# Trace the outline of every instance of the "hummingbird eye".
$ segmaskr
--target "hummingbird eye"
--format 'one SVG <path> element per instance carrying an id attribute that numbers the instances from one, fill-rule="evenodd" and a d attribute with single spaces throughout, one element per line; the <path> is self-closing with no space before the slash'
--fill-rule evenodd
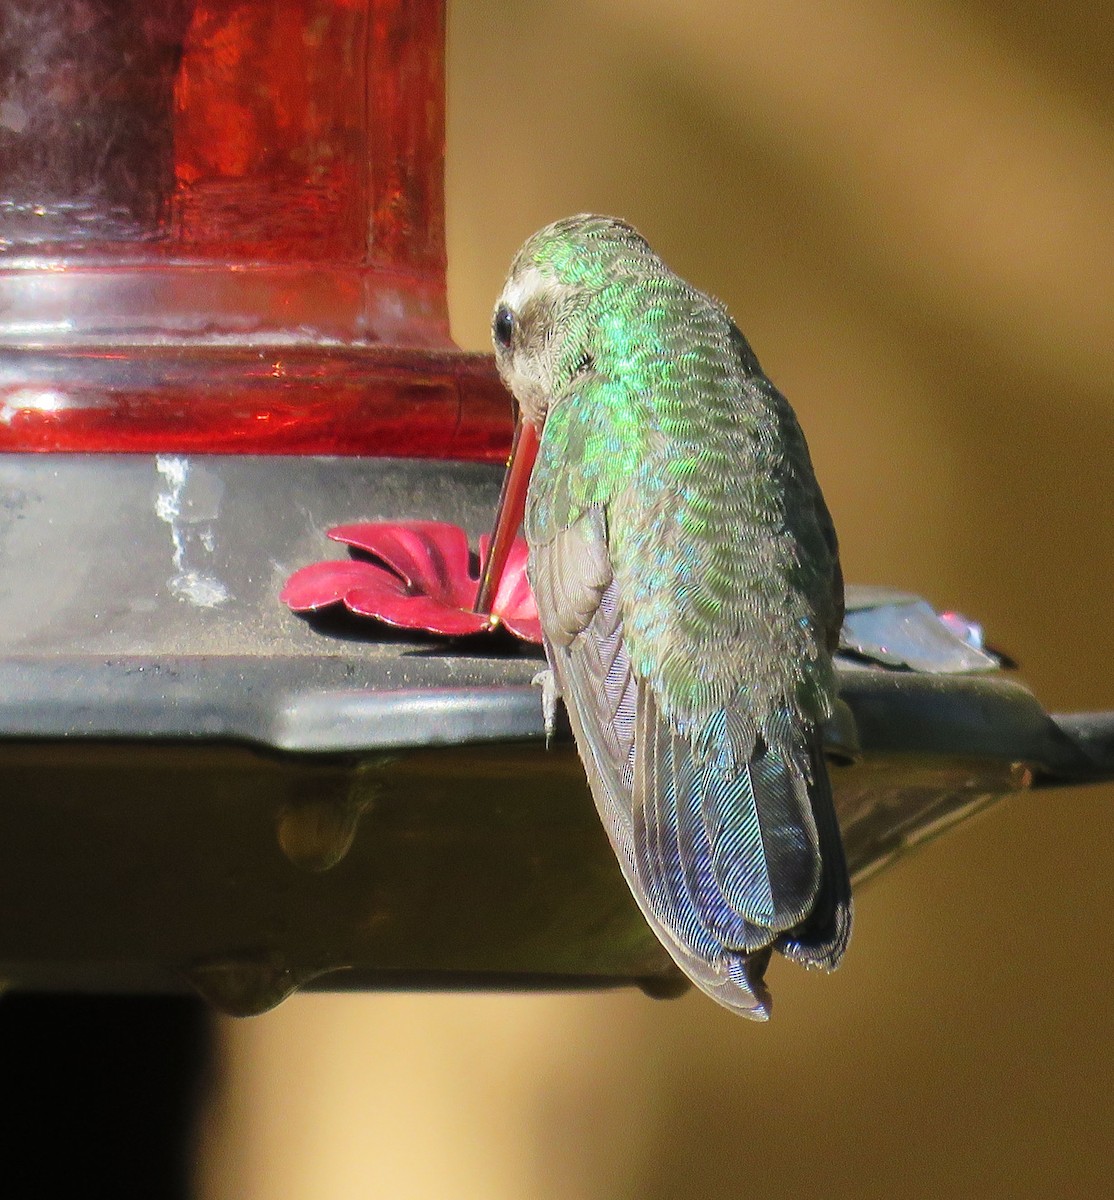
<path id="1" fill-rule="evenodd" d="M 509 349 L 512 341 L 515 321 L 513 312 L 505 305 L 499 305 L 493 320 L 493 335 L 497 344 L 504 349 Z"/>

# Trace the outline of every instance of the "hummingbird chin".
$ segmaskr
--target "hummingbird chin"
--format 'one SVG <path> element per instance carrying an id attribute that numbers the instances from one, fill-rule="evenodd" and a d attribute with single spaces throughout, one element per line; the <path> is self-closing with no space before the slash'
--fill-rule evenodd
<path id="1" fill-rule="evenodd" d="M 835 968 L 845 951 L 853 921 L 850 885 L 822 747 L 821 728 L 836 701 L 832 656 L 843 616 L 843 589 L 835 532 L 795 416 L 722 305 L 674 274 L 629 224 L 607 217 L 579 214 L 533 234 L 518 252 L 494 312 L 493 337 L 498 370 L 519 405 L 520 419 L 499 524 L 518 526 L 513 496 L 528 476 L 524 520 L 529 566 L 549 663 L 567 710 L 593 797 L 627 882 L 651 927 L 682 971 L 714 1000 L 753 1019 L 766 1019 L 771 1005 L 763 974 L 773 950 L 809 967 Z"/>

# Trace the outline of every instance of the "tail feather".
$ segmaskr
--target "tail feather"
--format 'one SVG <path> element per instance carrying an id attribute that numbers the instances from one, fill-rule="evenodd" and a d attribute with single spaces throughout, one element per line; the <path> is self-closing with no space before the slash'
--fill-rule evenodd
<path id="1" fill-rule="evenodd" d="M 774 944 L 776 949 L 791 960 L 807 966 L 830 970 L 838 966 L 849 942 L 853 921 L 853 900 L 842 840 L 838 825 L 819 730 L 814 730 L 810 741 L 811 779 L 810 797 L 819 840 L 821 876 L 817 898 L 807 918 L 798 926 L 782 935 Z"/>

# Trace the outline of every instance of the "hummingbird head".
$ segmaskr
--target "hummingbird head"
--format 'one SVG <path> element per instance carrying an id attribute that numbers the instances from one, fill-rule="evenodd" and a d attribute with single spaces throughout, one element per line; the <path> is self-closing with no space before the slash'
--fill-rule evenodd
<path id="1" fill-rule="evenodd" d="M 644 240 L 628 223 L 610 217 L 583 214 L 559 220 L 532 235 L 517 253 L 493 314 L 492 333 L 498 371 L 520 407 L 523 419 L 541 431 L 551 405 L 577 375 L 593 369 L 599 330 L 591 315 L 592 300 L 623 275 L 666 269 Z"/>

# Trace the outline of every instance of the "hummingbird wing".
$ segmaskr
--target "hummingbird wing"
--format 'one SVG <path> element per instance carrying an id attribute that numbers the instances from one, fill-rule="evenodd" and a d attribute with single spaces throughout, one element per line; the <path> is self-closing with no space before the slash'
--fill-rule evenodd
<path id="1" fill-rule="evenodd" d="M 750 760 L 731 769 L 695 754 L 690 739 L 678 733 L 662 715 L 654 691 L 643 682 L 638 686 L 634 776 L 631 797 L 636 870 L 659 922 L 702 958 L 715 981 L 770 946 L 803 965 L 833 969 L 843 955 L 851 929 L 851 893 L 818 729 L 810 731 L 811 758 L 808 775 L 800 763 L 762 745 Z"/>
<path id="2" fill-rule="evenodd" d="M 850 935 L 850 890 L 818 731 L 812 738 L 811 778 L 764 752 L 730 774 L 717 762 L 698 763 L 689 740 L 679 735 L 662 716 L 652 689 L 635 675 L 624 644 L 621 602 L 607 556 L 602 509 L 591 509 L 580 521 L 531 552 L 531 575 L 546 633 L 546 651 L 562 694 L 595 803 L 628 885 L 656 935 L 689 978 L 722 1005 L 760 1019 L 768 1015 L 770 1002 L 763 978 L 771 946 L 799 963 L 830 968 L 838 963 Z M 821 878 L 800 879 L 801 850 L 807 863 L 819 861 Z"/>
<path id="3" fill-rule="evenodd" d="M 635 681 L 622 639 L 622 619 L 607 549 L 602 508 L 592 507 L 574 524 L 545 543 L 531 547 L 528 573 L 542 619 L 546 653 L 557 680 L 597 806 L 621 863 L 633 862 L 630 797 L 634 766 Z"/>
<path id="4" fill-rule="evenodd" d="M 611 493 L 607 509 L 612 563 L 623 598 L 629 652 L 647 691 L 637 737 L 644 775 L 636 776 L 632 804 L 643 875 L 663 880 L 662 901 L 681 914 L 686 889 L 708 926 L 728 949 L 746 953 L 768 944 L 807 966 L 835 967 L 847 946 L 851 923 L 850 887 L 822 749 L 821 725 L 835 696 L 830 654 L 838 635 L 843 603 L 836 538 L 799 425 L 787 401 L 765 377 L 737 328 L 731 325 L 725 345 L 704 344 L 688 387 L 660 397 L 657 419 L 663 435 L 624 487 Z"/>
<path id="5" fill-rule="evenodd" d="M 635 676 L 623 639 L 622 606 L 607 552 L 604 510 L 594 507 L 547 542 L 532 546 L 530 574 L 545 632 L 547 654 L 561 691 L 596 805 L 627 882 L 652 928 L 679 966 L 700 987 L 723 1005 L 759 1019 L 768 1015 L 769 997 L 761 978 L 769 956 L 770 932 L 749 924 L 724 898 L 712 871 L 712 846 L 726 847 L 721 860 L 751 853 L 731 835 L 713 834 L 700 806 L 705 792 L 690 748 L 659 715 L 650 687 Z M 724 804 L 726 798 L 712 787 L 709 801 Z"/>
<path id="6" fill-rule="evenodd" d="M 635 898 L 666 949 L 696 984 L 726 1006 L 761 1019 L 769 1004 L 762 977 L 771 947 L 806 965 L 833 967 L 841 958 L 850 930 L 850 890 L 821 745 L 819 722 L 767 702 L 757 716 L 751 689 L 769 626 L 745 608 L 752 585 L 746 555 L 763 553 L 769 531 L 753 524 L 752 513 L 765 511 L 740 490 L 748 474 L 705 482 L 701 471 L 678 478 L 670 449 L 644 447 L 633 483 L 617 492 L 608 482 L 606 462 L 581 453 L 599 408 L 582 396 L 563 425 L 547 428 L 527 510 L 531 579 L 553 668 L 601 818 Z M 834 534 L 789 404 L 763 378 L 760 398 L 785 450 L 767 482 L 776 494 L 792 488 L 800 528 L 790 530 L 808 578 L 794 585 L 814 603 L 821 643 L 837 631 L 841 597 Z M 692 638 L 693 579 L 740 571 L 733 617 Z M 666 671 L 679 645 L 686 668 L 702 672 L 715 658 L 721 678 L 734 677 L 715 703 L 680 713 Z M 718 506 L 726 539 L 708 548 L 710 572 L 693 559 L 703 552 L 685 532 L 684 493 L 703 516 Z M 623 560 L 617 568 L 609 523 L 621 515 Z M 674 622 L 666 636 L 647 636 L 648 623 Z M 734 446 L 728 446 L 725 461 L 744 461 Z M 578 464 L 577 476 L 562 467 L 569 460 Z M 778 689 L 764 683 L 767 699 Z"/>

